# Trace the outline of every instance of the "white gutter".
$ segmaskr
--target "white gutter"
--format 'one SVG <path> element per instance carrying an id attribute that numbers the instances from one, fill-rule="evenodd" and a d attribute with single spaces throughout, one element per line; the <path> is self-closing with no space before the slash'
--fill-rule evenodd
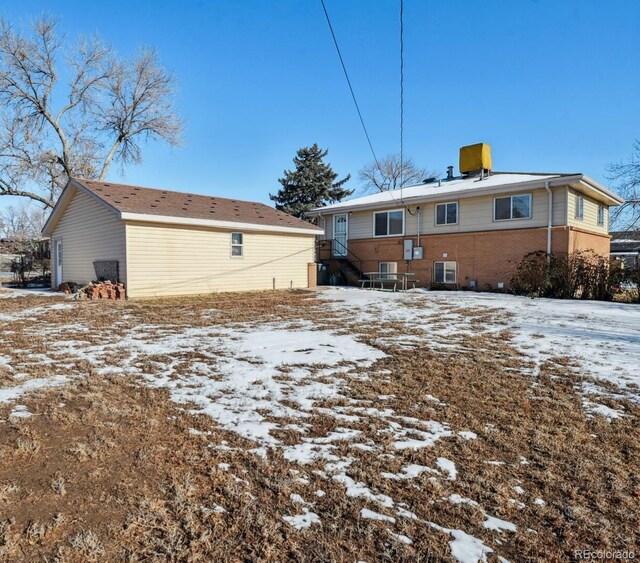
<path id="1" fill-rule="evenodd" d="M 544 187 L 548 195 L 548 210 L 547 233 L 547 262 L 550 263 L 551 256 L 552 242 L 553 211 L 553 195 L 552 191 L 549 186 L 549 182 L 547 180 Z"/>
<path id="2" fill-rule="evenodd" d="M 171 216 L 142 214 L 127 212 L 121 212 L 120 219 L 124 221 L 129 221 L 180 225 L 191 226 L 198 226 L 225 229 L 232 229 L 246 231 L 273 232 L 278 232 L 295 234 L 314 235 L 322 233 L 322 229 L 314 226 L 307 228 L 290 227 L 284 226 L 251 223 L 205 219 L 190 218 Z"/>

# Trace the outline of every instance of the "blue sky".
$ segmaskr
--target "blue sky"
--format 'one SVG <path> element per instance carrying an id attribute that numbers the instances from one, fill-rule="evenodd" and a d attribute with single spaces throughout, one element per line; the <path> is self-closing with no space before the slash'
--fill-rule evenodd
<path id="1" fill-rule="evenodd" d="M 351 187 L 358 187 L 357 172 L 371 157 L 339 65 L 319 0 L 174 1 L 158 0 L 94 2 L 63 0 L 4 0 L 0 13 L 16 23 L 45 12 L 57 16 L 67 37 L 97 33 L 123 56 L 132 56 L 140 46 L 155 46 L 165 67 L 178 76 L 178 107 L 186 122 L 183 147 L 173 149 L 158 143 L 146 145 L 143 165 L 129 167 L 123 175 L 117 167 L 111 169 L 110 180 L 268 202 L 268 193 L 278 190 L 277 178 L 289 167 L 297 147 L 316 143 L 330 150 L 329 160 L 339 174 L 352 173 Z M 640 54 L 640 2 L 633 0 L 538 0 L 432 1 L 405 0 L 405 153 L 425 167 L 444 171 L 449 164 L 457 165 L 458 147 L 481 140 L 492 145 L 495 170 L 582 172 L 605 182 L 607 164 L 629 155 L 634 138 L 640 137 L 638 58 Z M 325 0 L 377 153 L 381 155 L 399 150 L 398 1 Z"/>

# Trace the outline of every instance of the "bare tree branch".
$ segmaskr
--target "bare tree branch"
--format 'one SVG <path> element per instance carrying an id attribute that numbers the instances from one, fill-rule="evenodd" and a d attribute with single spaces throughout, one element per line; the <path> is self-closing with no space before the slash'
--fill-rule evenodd
<path id="1" fill-rule="evenodd" d="M 57 23 L 52 17 L 42 17 L 31 24 L 27 32 L 17 31 L 6 21 L 0 19 L 0 103 L 3 109 L 0 119 L 0 194 L 28 198 L 48 207 L 52 206 L 60 191 L 72 176 L 104 179 L 113 161 L 123 164 L 141 162 L 143 142 L 153 139 L 163 140 L 173 145 L 178 145 L 183 124 L 174 107 L 175 79 L 160 66 L 154 50 L 143 51 L 134 62 L 118 61 L 113 52 L 97 38 L 81 39 L 73 46 L 67 46 L 57 32 Z M 65 75 L 71 76 L 67 84 L 61 84 L 58 79 L 58 64 L 61 57 L 66 65 Z"/>
<path id="2" fill-rule="evenodd" d="M 158 65 L 157 56 L 153 49 L 142 52 L 130 67 L 120 66 L 116 68 L 109 82 L 109 106 L 103 115 L 103 129 L 111 134 L 114 140 L 107 155 L 99 179 L 104 179 L 114 157 L 118 156 L 122 163 L 140 162 L 141 150 L 138 139 L 160 138 L 172 145 L 178 145 L 183 123 L 173 108 L 172 98 L 175 87 L 175 79 Z"/>
<path id="3" fill-rule="evenodd" d="M 633 151 L 631 155 L 628 159 L 609 165 L 608 170 L 609 179 L 616 184 L 615 189 L 626 200 L 623 204 L 612 209 L 610 218 L 610 222 L 613 228 L 617 230 L 632 230 L 640 226 L 640 140 L 635 140 L 633 147 Z"/>
<path id="4" fill-rule="evenodd" d="M 387 191 L 421 183 L 425 179 L 433 175 L 433 173 L 424 168 L 417 167 L 412 159 L 405 159 L 401 162 L 399 154 L 392 154 L 384 157 L 378 161 L 379 165 L 375 163 L 368 164 L 361 169 L 359 173 L 359 177 L 363 185 L 364 191 Z"/>

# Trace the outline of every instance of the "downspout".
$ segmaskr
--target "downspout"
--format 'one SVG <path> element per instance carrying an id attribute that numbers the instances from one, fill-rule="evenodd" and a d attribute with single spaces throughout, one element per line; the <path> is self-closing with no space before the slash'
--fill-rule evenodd
<path id="1" fill-rule="evenodd" d="M 547 263 L 550 264 L 551 257 L 552 241 L 552 227 L 553 223 L 552 219 L 553 215 L 553 195 L 551 190 L 549 186 L 549 182 L 545 180 L 545 189 L 548 195 L 548 210 L 547 233 Z"/>

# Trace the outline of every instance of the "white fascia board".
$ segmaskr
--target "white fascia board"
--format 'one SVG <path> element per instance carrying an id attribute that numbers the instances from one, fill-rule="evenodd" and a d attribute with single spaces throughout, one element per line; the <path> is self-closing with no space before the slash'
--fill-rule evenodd
<path id="1" fill-rule="evenodd" d="M 603 186 L 594 180 L 586 176 L 583 176 L 580 182 L 581 186 L 586 188 L 599 194 L 601 198 L 605 199 L 609 205 L 618 205 L 623 204 L 625 200 L 621 197 Z"/>
<path id="2" fill-rule="evenodd" d="M 569 185 L 580 180 L 583 175 L 576 175 L 547 179 L 531 180 L 524 182 L 494 186 L 486 188 L 462 189 L 438 194 L 417 196 L 389 201 L 366 204 L 355 204 L 351 206 L 333 207 L 329 206 L 309 211 L 306 215 L 313 216 L 321 216 L 325 214 L 330 214 L 354 211 L 388 208 L 395 203 L 397 208 L 407 207 L 411 205 L 417 205 L 430 202 L 443 202 L 487 195 L 525 191 L 544 188 L 546 183 L 551 187 Z"/>
<path id="3" fill-rule="evenodd" d="M 318 227 L 304 228 L 289 227 L 273 225 L 266 225 L 251 223 L 203 219 L 168 216 L 122 212 L 119 217 L 124 221 L 156 223 L 189 226 L 197 226 L 244 231 L 274 232 L 296 234 L 300 234 L 312 236 L 325 232 Z"/>
<path id="4" fill-rule="evenodd" d="M 75 194 L 72 189 L 82 192 L 95 201 L 117 216 L 120 215 L 119 211 L 107 202 L 89 190 L 79 182 L 74 179 L 70 179 L 60 195 L 41 232 L 45 236 L 51 236 L 56 226 L 60 214 L 64 212 L 69 201 Z"/>
<path id="5" fill-rule="evenodd" d="M 71 198 L 70 189 L 70 183 L 68 183 L 63 190 L 56 203 L 49 215 L 41 231 L 41 234 L 46 237 L 50 237 L 54 230 L 58 217 L 66 206 L 67 201 Z"/>

